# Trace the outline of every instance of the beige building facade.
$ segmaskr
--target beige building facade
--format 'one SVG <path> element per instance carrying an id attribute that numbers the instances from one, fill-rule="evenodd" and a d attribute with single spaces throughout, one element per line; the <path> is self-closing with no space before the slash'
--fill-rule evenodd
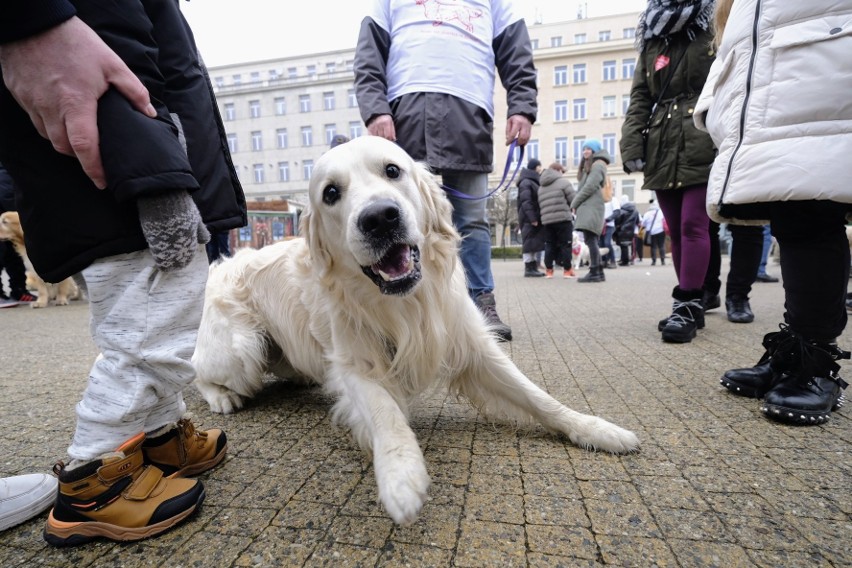
<path id="1" fill-rule="evenodd" d="M 353 49 L 215 67 L 209 70 L 237 172 L 249 200 L 287 199 L 296 207 L 305 202 L 307 185 L 315 162 L 328 148 L 330 140 L 339 133 L 353 138 L 367 133 L 358 111 L 353 84 Z M 535 156 L 546 166 L 555 160 L 565 165 L 574 177 L 583 141 L 591 137 L 600 140 L 615 158 L 610 170 L 616 195 L 624 195 L 640 203 L 647 203 L 651 192 L 640 192 L 641 175 L 624 175 L 618 148 L 622 118 L 627 107 L 636 58 L 633 35 L 639 13 L 529 25 L 538 77 L 539 115 L 523 161 Z M 491 181 L 499 181 L 507 155 L 504 136 L 506 110 L 505 93 L 498 81 L 495 94 L 495 170 Z"/>

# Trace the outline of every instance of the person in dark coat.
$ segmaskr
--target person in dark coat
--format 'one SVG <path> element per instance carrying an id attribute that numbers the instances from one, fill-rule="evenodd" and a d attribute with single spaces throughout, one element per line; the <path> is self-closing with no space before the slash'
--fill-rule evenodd
<path id="1" fill-rule="evenodd" d="M 493 100 L 495 80 L 498 74 L 506 93 L 505 144 L 527 145 L 537 113 L 536 73 L 529 33 L 515 1 L 501 0 L 486 2 L 459 1 L 457 8 L 477 12 L 477 17 L 468 24 L 457 17 L 439 21 L 424 12 L 423 4 L 406 0 L 378 0 L 362 23 L 354 60 L 355 90 L 361 116 L 369 132 L 396 142 L 416 160 L 425 162 L 441 175 L 443 184 L 469 195 L 483 197 L 487 194 L 488 174 L 493 168 L 493 133 L 496 129 Z M 497 314 L 491 263 L 491 236 L 485 199 L 464 199 L 450 194 L 454 225 L 463 238 L 459 256 L 466 274 L 469 294 L 499 338 L 509 342 L 512 337 L 511 329 Z"/>
<path id="2" fill-rule="evenodd" d="M 630 101 L 622 127 L 620 146 L 625 172 L 644 172 L 643 189 L 653 190 L 669 228 L 672 256 L 678 283 L 673 292 L 672 312 L 661 334 L 664 341 L 682 343 L 691 341 L 704 323 L 702 288 L 710 257 L 709 218 L 705 208 L 708 178 L 715 155 L 715 147 L 709 135 L 697 129 L 692 120 L 695 107 L 715 57 L 715 49 L 711 44 L 714 0 L 648 0 L 645 11 L 640 15 L 635 37 L 639 53 L 630 94 Z"/>
<path id="3" fill-rule="evenodd" d="M 0 241 L 0 274 L 5 270 L 8 277 L 9 293 L 7 294 L 0 283 L 0 308 L 14 307 L 23 302 L 32 302 L 37 297 L 29 293 L 26 287 L 26 272 L 23 260 L 18 254 L 10 241 Z M 9 211 L 15 211 L 13 180 L 1 163 L 0 165 L 0 214 Z"/>
<path id="4" fill-rule="evenodd" d="M 93 337 L 98 353 L 81 401 L 76 405 L 77 423 L 67 459 L 53 466 L 60 485 L 43 537 L 52 545 L 75 545 L 98 537 L 131 541 L 157 534 L 184 520 L 200 506 L 205 494 L 202 482 L 182 476 L 201 473 L 223 461 L 228 441 L 220 429 L 197 431 L 187 416 L 182 392 L 196 377 L 191 361 L 201 317 L 208 266 L 204 247 L 209 229 L 225 231 L 246 224 L 245 197 L 234 172 L 214 98 L 190 30 L 174 0 L 133 0 L 109 5 L 91 0 L 9 0 L 0 6 L 0 158 L 15 181 L 16 198 L 29 256 L 37 273 L 48 282 L 58 282 L 81 271 L 87 285 Z"/>
<path id="5" fill-rule="evenodd" d="M 538 194 L 540 183 L 541 162 L 533 158 L 528 161 L 527 168 L 521 171 L 519 176 L 517 205 L 518 209 L 518 218 L 522 239 L 522 252 L 525 269 L 524 277 L 542 277 L 546 275 L 538 270 L 536 256 L 545 249 L 545 244 L 538 199 Z"/>
<path id="6" fill-rule="evenodd" d="M 635 205 L 624 196 L 621 202 L 620 212 L 616 219 L 614 241 L 621 249 L 619 265 L 626 266 L 632 263 L 630 248 L 634 241 L 635 233 L 639 225 L 640 217 Z"/>

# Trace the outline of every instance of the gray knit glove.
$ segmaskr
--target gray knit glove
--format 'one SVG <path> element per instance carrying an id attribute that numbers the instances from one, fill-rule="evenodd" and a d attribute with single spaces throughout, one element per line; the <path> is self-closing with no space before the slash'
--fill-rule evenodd
<path id="1" fill-rule="evenodd" d="M 193 200 L 187 191 L 180 190 L 154 196 L 141 198 L 136 201 L 142 230 L 159 270 L 168 271 L 184 268 L 191 262 L 197 251 L 199 243 L 205 243 L 211 239 Z"/>

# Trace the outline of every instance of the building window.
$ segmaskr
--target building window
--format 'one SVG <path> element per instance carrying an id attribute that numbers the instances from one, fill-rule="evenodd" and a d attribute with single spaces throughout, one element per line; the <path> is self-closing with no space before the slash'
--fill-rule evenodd
<path id="1" fill-rule="evenodd" d="M 568 120 L 568 100 L 559 100 L 554 102 L 554 122 L 561 122 Z"/>
<path id="2" fill-rule="evenodd" d="M 250 81 L 252 84 L 256 84 L 261 82 L 260 76 L 260 72 L 256 71 L 254 71 L 250 73 Z"/>
<path id="3" fill-rule="evenodd" d="M 233 154 L 238 151 L 237 134 L 233 133 L 228 133 L 226 136 L 228 148 L 230 153 Z"/>
<path id="4" fill-rule="evenodd" d="M 599 31 L 599 36 L 598 40 L 602 42 L 611 40 L 611 31 L 609 30 Z"/>
<path id="5" fill-rule="evenodd" d="M 538 50 L 539 48 L 539 40 L 537 39 L 531 39 L 531 46 L 532 50 Z"/>
<path id="6" fill-rule="evenodd" d="M 327 74 L 332 74 L 336 72 L 336 64 L 335 62 L 325 63 L 325 70 Z"/>
<path id="7" fill-rule="evenodd" d="M 259 118 L 261 115 L 261 108 L 259 100 L 253 100 L 249 102 L 249 114 L 250 118 Z"/>
<path id="8" fill-rule="evenodd" d="M 278 162 L 278 178 L 280 182 L 285 182 L 289 181 L 289 163 L 285 161 L 283 162 Z"/>
<path id="9" fill-rule="evenodd" d="M 625 39 L 630 39 L 635 38 L 635 28 L 631 27 L 629 28 L 624 28 L 622 37 Z"/>
<path id="10" fill-rule="evenodd" d="M 312 127 L 307 126 L 301 128 L 301 132 L 302 146 L 312 146 Z"/>
<path id="11" fill-rule="evenodd" d="M 235 107 L 234 103 L 224 103 L 224 120 L 228 121 L 232 121 L 236 119 Z"/>
<path id="12" fill-rule="evenodd" d="M 580 160 L 582 157 L 582 147 L 585 142 L 585 137 L 575 137 L 573 140 L 573 163 L 574 167 L 579 166 Z"/>
<path id="13" fill-rule="evenodd" d="M 279 76 L 279 74 L 277 70 L 273 69 L 268 71 L 268 78 L 270 82 L 273 82 L 278 80 Z"/>
<path id="14" fill-rule="evenodd" d="M 630 96 L 631 95 L 627 94 L 626 95 L 622 95 L 622 115 L 626 115 L 630 102 Z"/>
<path id="15" fill-rule="evenodd" d="M 324 128 L 325 130 L 325 138 L 326 144 L 331 144 L 332 140 L 336 135 L 336 124 L 326 124 Z"/>
<path id="16" fill-rule="evenodd" d="M 323 106 L 324 110 L 335 110 L 335 96 L 333 92 L 323 92 Z"/>
<path id="17" fill-rule="evenodd" d="M 584 120 L 587 118 L 586 113 L 586 99 L 584 98 L 573 99 L 572 109 L 573 107 L 573 120 Z"/>
<path id="18" fill-rule="evenodd" d="M 612 163 L 615 163 L 616 157 L 616 134 L 612 133 L 608 133 L 602 135 L 602 146 L 609 154 L 613 161 Z"/>
<path id="19" fill-rule="evenodd" d="M 253 164 L 254 179 L 255 183 L 264 183 L 265 179 L 265 175 L 264 168 L 263 164 Z"/>
<path id="20" fill-rule="evenodd" d="M 562 38 L 561 36 L 557 36 L 555 37 L 551 37 L 550 40 L 550 47 L 560 47 L 562 44 Z"/>
<path id="21" fill-rule="evenodd" d="M 585 33 L 574 34 L 574 44 L 585 44 L 587 41 L 587 37 Z"/>
<path id="22" fill-rule="evenodd" d="M 238 86 L 241 85 L 241 75 L 239 74 L 234 74 L 232 77 L 232 81 L 234 86 Z"/>
<path id="23" fill-rule="evenodd" d="M 627 58 L 622 60 L 622 79 L 632 79 L 634 74 L 635 66 L 635 58 Z"/>
<path id="24" fill-rule="evenodd" d="M 635 192 L 636 180 L 632 179 L 626 179 L 621 181 L 622 195 L 623 197 L 627 197 L 630 201 L 635 203 Z"/>
<path id="25" fill-rule="evenodd" d="M 345 62 L 345 69 L 348 71 L 352 71 L 354 68 L 354 59 L 347 59 Z"/>
<path id="26" fill-rule="evenodd" d="M 526 154 L 527 159 L 540 159 L 540 145 L 538 140 L 529 140 L 525 148 Z"/>
<path id="27" fill-rule="evenodd" d="M 252 151 L 262 151 L 262 131 L 251 131 L 251 139 Z"/>
<path id="28" fill-rule="evenodd" d="M 350 139 L 354 139 L 360 137 L 362 134 L 362 129 L 363 127 L 361 122 L 349 122 L 349 133 Z"/>
<path id="29" fill-rule="evenodd" d="M 313 167 L 313 160 L 303 160 L 303 179 L 309 180 L 312 175 Z"/>
<path id="30" fill-rule="evenodd" d="M 602 116 L 605 118 L 616 117 L 616 96 L 604 96 L 602 102 Z"/>
<path id="31" fill-rule="evenodd" d="M 286 97 L 276 97 L 274 100 L 275 114 L 280 116 L 286 114 Z"/>
<path id="32" fill-rule="evenodd" d="M 291 79 L 296 79 L 298 75 L 298 72 L 296 67 L 289 67 L 287 71 L 288 71 L 288 78 Z"/>
<path id="33" fill-rule="evenodd" d="M 556 162 L 560 163 L 563 167 L 567 167 L 568 159 L 568 139 L 565 137 L 559 137 L 555 139 L 554 154 Z"/>
<path id="34" fill-rule="evenodd" d="M 568 70 L 567 66 L 556 66 L 554 69 L 554 86 L 564 85 L 568 85 Z"/>
<path id="35" fill-rule="evenodd" d="M 222 88 L 225 86 L 225 82 L 223 77 L 219 76 L 214 78 L 214 82 L 216 87 L 218 88 Z"/>
<path id="36" fill-rule="evenodd" d="M 573 64 L 573 84 L 587 83 L 586 65 L 584 62 L 579 64 Z"/>
<path id="37" fill-rule="evenodd" d="M 303 113 L 311 112 L 310 95 L 300 95 L 299 100 L 300 112 Z"/>
<path id="38" fill-rule="evenodd" d="M 603 61 L 602 68 L 602 75 L 603 81 L 612 81 L 617 79 L 616 68 L 616 61 L 614 60 Z"/>
<path id="39" fill-rule="evenodd" d="M 288 133 L 286 128 L 280 128 L 276 130 L 276 143 L 278 149 L 286 149 L 288 146 Z"/>
<path id="40" fill-rule="evenodd" d="M 308 65 L 307 68 L 307 75 L 310 77 L 315 77 L 317 73 L 316 66 L 317 65 Z"/>
<path id="41" fill-rule="evenodd" d="M 356 96 L 355 89 L 348 89 L 347 94 L 348 108 L 357 108 L 358 105 Z"/>

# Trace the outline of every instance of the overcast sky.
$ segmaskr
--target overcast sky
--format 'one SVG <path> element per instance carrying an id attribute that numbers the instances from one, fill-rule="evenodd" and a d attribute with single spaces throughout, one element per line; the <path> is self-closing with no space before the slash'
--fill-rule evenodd
<path id="1" fill-rule="evenodd" d="M 308 0 L 304 1 L 280 0 L 194 0 L 181 3 L 181 9 L 193 28 L 200 51 L 208 66 L 214 66 L 351 48 L 355 46 L 360 22 L 372 0 Z M 538 18 L 543 24 L 575 19 L 581 4 L 589 17 L 641 11 L 646 4 L 645 0 L 514 0 L 522 6 L 523 15 L 529 24 Z"/>

